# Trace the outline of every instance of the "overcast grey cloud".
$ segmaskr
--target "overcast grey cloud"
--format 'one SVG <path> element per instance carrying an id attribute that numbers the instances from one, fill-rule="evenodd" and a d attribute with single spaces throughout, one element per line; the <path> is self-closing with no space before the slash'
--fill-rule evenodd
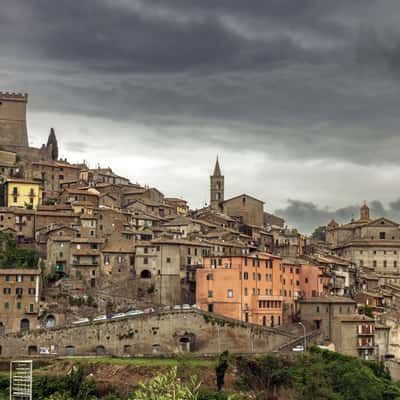
<path id="1" fill-rule="evenodd" d="M 400 127 L 400 29 L 398 22 L 400 7 L 398 0 L 258 0 L 247 2 L 240 0 L 56 0 L 0 0 L 0 88 L 30 92 L 29 129 L 31 142 L 37 146 L 44 141 L 51 125 L 57 130 L 62 155 L 72 160 L 112 166 L 116 171 L 142 183 L 155 185 L 168 194 L 185 196 L 193 207 L 201 207 L 208 198 L 208 178 L 215 156 L 219 153 L 227 184 L 227 196 L 247 191 L 263 199 L 269 211 L 277 210 L 292 224 L 306 230 L 337 213 L 348 218 L 363 200 L 379 200 L 382 214 L 395 216 L 399 170 Z"/>

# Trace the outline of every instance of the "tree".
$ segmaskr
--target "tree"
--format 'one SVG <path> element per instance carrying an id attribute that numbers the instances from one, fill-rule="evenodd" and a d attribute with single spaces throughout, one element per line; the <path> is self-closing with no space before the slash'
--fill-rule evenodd
<path id="1" fill-rule="evenodd" d="M 189 385 L 181 383 L 177 375 L 177 368 L 175 367 L 165 374 L 158 375 L 145 384 L 140 384 L 140 388 L 133 395 L 129 400 L 197 400 L 199 395 L 200 382 L 198 382 L 196 377 L 192 377 Z"/>
<path id="2" fill-rule="evenodd" d="M 326 239 L 326 226 L 320 226 L 316 228 L 312 234 L 312 238 L 316 240 L 325 241 Z"/>
<path id="3" fill-rule="evenodd" d="M 227 370 L 229 365 L 228 362 L 229 357 L 229 353 L 228 351 L 224 351 L 219 357 L 218 363 L 216 367 L 216 371 L 217 389 L 219 393 L 222 389 L 224 385 L 224 381 L 226 370 Z"/>
<path id="4" fill-rule="evenodd" d="M 48 149 L 51 148 L 51 159 L 54 160 L 58 160 L 58 155 L 59 157 L 58 150 L 58 144 L 54 129 L 55 128 L 51 128 L 47 143 L 47 147 Z"/>

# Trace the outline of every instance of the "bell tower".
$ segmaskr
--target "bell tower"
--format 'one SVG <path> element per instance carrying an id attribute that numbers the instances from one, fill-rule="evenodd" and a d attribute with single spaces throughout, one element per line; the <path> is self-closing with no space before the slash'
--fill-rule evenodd
<path id="1" fill-rule="evenodd" d="M 366 202 L 364 202 L 364 203 L 360 209 L 360 221 L 370 222 L 370 210 Z"/>
<path id="2" fill-rule="evenodd" d="M 210 178 L 210 205 L 212 209 L 216 210 L 220 210 L 220 204 L 224 199 L 224 177 L 221 173 L 218 157 L 217 157 L 215 166 L 213 174 Z"/>

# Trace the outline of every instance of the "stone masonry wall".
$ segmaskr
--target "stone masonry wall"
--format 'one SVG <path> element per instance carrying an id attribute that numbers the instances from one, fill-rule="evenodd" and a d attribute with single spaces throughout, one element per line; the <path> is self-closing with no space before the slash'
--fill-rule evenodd
<path id="1" fill-rule="evenodd" d="M 189 343 L 190 351 L 202 354 L 218 353 L 225 350 L 236 353 L 260 353 L 274 350 L 293 339 L 293 336 L 279 329 L 264 328 L 218 317 L 195 310 L 146 314 L 119 320 L 113 320 L 63 328 L 32 331 L 25 334 L 10 334 L 0 338 L 1 352 L 1 357 L 23 357 L 33 353 L 41 347 L 55 348 L 58 355 L 83 355 L 104 354 L 117 356 L 128 355 L 148 355 L 157 353 L 170 354 L 179 352 Z"/>

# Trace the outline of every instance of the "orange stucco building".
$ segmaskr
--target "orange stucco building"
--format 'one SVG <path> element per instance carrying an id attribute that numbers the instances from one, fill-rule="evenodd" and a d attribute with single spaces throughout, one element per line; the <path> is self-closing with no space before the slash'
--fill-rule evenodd
<path id="1" fill-rule="evenodd" d="M 196 286 L 196 302 L 201 309 L 235 319 L 266 326 L 276 326 L 284 323 L 283 304 L 285 299 L 282 285 L 283 279 L 281 262 L 280 258 L 267 253 L 258 253 L 253 255 L 224 257 L 204 257 L 204 268 L 197 270 Z"/>
<path id="2" fill-rule="evenodd" d="M 322 285 L 320 279 L 321 272 L 317 266 L 304 265 L 298 265 L 283 263 L 281 258 L 268 253 L 257 253 L 248 255 L 214 257 L 212 256 L 204 257 L 204 267 L 196 271 L 196 303 L 202 310 L 211 312 L 231 318 L 265 326 L 278 326 L 290 322 L 297 311 L 297 300 L 305 297 L 305 294 L 314 293 L 322 294 Z"/>

